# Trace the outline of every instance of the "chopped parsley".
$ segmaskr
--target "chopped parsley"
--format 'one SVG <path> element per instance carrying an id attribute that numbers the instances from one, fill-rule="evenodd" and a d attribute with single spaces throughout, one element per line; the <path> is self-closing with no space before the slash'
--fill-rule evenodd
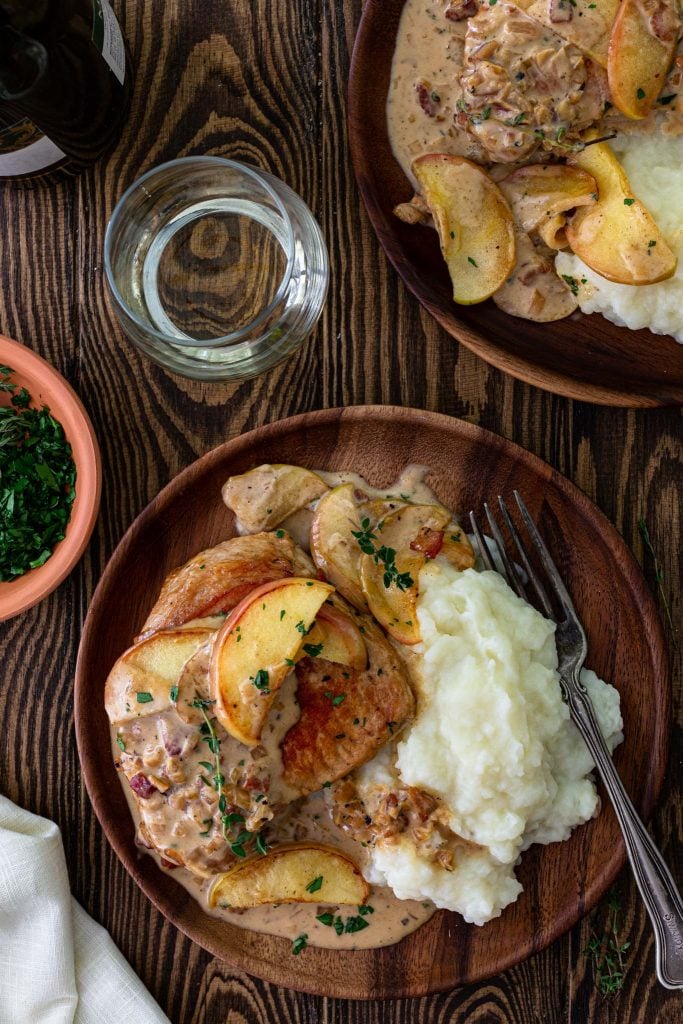
<path id="1" fill-rule="evenodd" d="M 28 391 L 11 382 L 12 368 L 2 365 L 0 369 L 0 391 L 10 394 L 10 405 L 0 408 L 0 581 L 10 581 L 43 564 L 49 559 L 57 543 L 63 539 L 70 519 L 75 495 L 76 467 L 63 428 L 44 405 L 41 409 L 29 408 L 31 397 Z"/>
<path id="2" fill-rule="evenodd" d="M 153 701 L 154 699 L 153 695 L 150 692 L 143 691 L 137 692 L 136 697 L 138 703 L 143 704 L 148 703 Z"/>
<path id="3" fill-rule="evenodd" d="M 324 879 L 322 875 L 320 875 L 311 880 L 306 886 L 305 888 L 307 892 L 312 894 L 317 892 L 321 889 Z"/>
<path id="4" fill-rule="evenodd" d="M 269 678 L 269 674 L 267 670 L 259 669 L 252 681 L 255 688 L 265 695 L 270 694 Z"/>
<path id="5" fill-rule="evenodd" d="M 644 99 L 646 94 L 644 89 L 643 91 L 643 89 L 639 87 L 636 92 L 636 96 L 638 100 L 642 100 Z"/>
<path id="6" fill-rule="evenodd" d="M 169 694 L 171 702 L 176 703 L 178 697 L 179 689 L 177 685 L 171 686 Z"/>
<path id="7" fill-rule="evenodd" d="M 266 855 L 268 851 L 268 846 L 262 834 L 260 832 L 256 837 L 255 844 L 255 848 L 257 852 L 263 855 Z"/>
<path id="8" fill-rule="evenodd" d="M 300 954 L 300 952 L 306 948 L 308 944 L 308 936 L 306 933 L 302 933 L 293 941 L 292 946 L 292 954 L 296 956 Z"/>
<path id="9" fill-rule="evenodd" d="M 578 283 L 574 277 L 570 275 L 564 275 L 563 273 L 562 278 L 569 287 L 571 292 L 574 296 L 578 295 L 579 286 Z"/>
<path id="10" fill-rule="evenodd" d="M 344 929 L 345 933 L 354 933 L 369 927 L 369 923 L 363 916 L 352 916 L 347 919 Z"/>
<path id="11" fill-rule="evenodd" d="M 278 529 L 276 532 L 276 537 L 280 539 L 284 538 L 286 532 L 282 529 Z"/>
<path id="12" fill-rule="evenodd" d="M 625 198 L 623 201 L 625 205 L 630 207 L 631 206 L 635 203 L 635 199 L 633 198 Z"/>
<path id="13" fill-rule="evenodd" d="M 116 741 L 117 744 L 119 748 L 123 751 L 127 750 L 126 749 L 125 743 L 121 736 L 117 736 Z"/>
<path id="14" fill-rule="evenodd" d="M 323 649 L 324 644 L 321 643 L 317 644 L 304 644 L 303 649 L 311 658 L 315 658 L 319 657 Z"/>
<path id="15" fill-rule="evenodd" d="M 358 909 L 359 914 L 363 916 L 374 913 L 374 908 L 370 905 L 360 905 Z"/>
<path id="16" fill-rule="evenodd" d="M 468 263 L 469 263 L 476 268 L 478 268 L 478 265 L 476 261 L 470 256 L 468 256 L 467 259 Z"/>

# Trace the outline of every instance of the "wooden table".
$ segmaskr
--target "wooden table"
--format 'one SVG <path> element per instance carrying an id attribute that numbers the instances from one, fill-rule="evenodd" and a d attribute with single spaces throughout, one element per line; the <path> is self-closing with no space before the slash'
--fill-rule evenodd
<path id="1" fill-rule="evenodd" d="M 80 628 L 99 574 L 124 530 L 163 485 L 201 453 L 253 426 L 308 409 L 375 402 L 419 406 L 465 418 L 513 439 L 562 471 L 590 496 L 622 532 L 656 587 L 653 560 L 643 551 L 636 520 L 647 518 L 676 625 L 682 620 L 681 567 L 683 492 L 680 410 L 635 412 L 572 402 L 517 383 L 458 346 L 425 315 L 387 263 L 360 204 L 349 161 L 345 124 L 345 86 L 361 0 L 120 0 L 115 4 L 135 56 L 137 83 L 128 127 L 114 155 L 78 180 L 50 189 L 0 188 L 0 330 L 30 345 L 55 364 L 75 386 L 90 411 L 103 452 L 104 485 L 101 517 L 84 561 L 48 601 L 0 628 L 0 789 L 23 806 L 56 820 L 62 828 L 73 891 L 87 910 L 108 928 L 119 947 L 174 1022 L 325 1022 L 574 1024 L 613 1022 L 681 1024 L 683 996 L 666 992 L 654 981 L 651 931 L 628 872 L 620 880 L 623 940 L 631 942 L 624 988 L 609 1001 L 598 994 L 584 950 L 592 931 L 604 928 L 606 905 L 546 951 L 485 984 L 417 1000 L 361 1003 L 315 998 L 272 987 L 228 968 L 185 939 L 152 908 L 108 848 L 81 781 L 72 725 L 72 682 Z M 140 173 L 167 159 L 194 153 L 220 154 L 253 162 L 281 176 L 305 198 L 319 218 L 331 253 L 332 278 L 329 301 L 318 330 L 297 356 L 266 376 L 241 386 L 201 385 L 173 377 L 140 357 L 123 336 L 113 317 L 102 274 L 104 225 L 118 196 Z M 675 721 L 668 784 L 652 829 L 679 881 L 683 883 L 680 652 L 674 652 Z"/>

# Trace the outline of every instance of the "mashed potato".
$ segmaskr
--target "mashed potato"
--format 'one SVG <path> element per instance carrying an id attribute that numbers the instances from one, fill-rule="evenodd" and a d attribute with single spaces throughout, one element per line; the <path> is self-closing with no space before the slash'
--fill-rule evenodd
<path id="1" fill-rule="evenodd" d="M 586 313 L 598 312 L 616 324 L 634 329 L 649 327 L 655 334 L 670 334 L 683 343 L 683 194 L 681 187 L 683 160 L 683 137 L 630 135 L 619 137 L 610 143 L 626 172 L 634 193 L 647 207 L 678 259 L 678 267 L 673 278 L 655 284 L 636 287 L 609 282 L 592 271 L 576 256 L 569 252 L 560 252 L 555 260 L 558 274 L 573 277 L 577 283 L 579 307 Z"/>
<path id="2" fill-rule="evenodd" d="M 553 624 L 516 596 L 497 572 L 460 571 L 439 560 L 428 564 L 420 575 L 419 621 L 423 639 L 418 648 L 418 716 L 394 749 L 385 750 L 359 773 L 358 787 L 362 794 L 375 786 L 411 785 L 438 797 L 447 810 L 451 831 L 477 845 L 456 846 L 454 871 L 426 857 L 407 834 L 373 848 L 370 881 L 389 885 L 400 898 L 430 898 L 439 907 L 459 911 L 466 920 L 479 925 L 496 916 L 522 891 L 513 870 L 520 853 L 534 842 L 545 844 L 567 838 L 573 828 L 595 815 L 600 801 L 589 774 L 594 765 L 560 695 Z M 610 750 L 623 739 L 618 692 L 588 670 L 582 673 Z"/>

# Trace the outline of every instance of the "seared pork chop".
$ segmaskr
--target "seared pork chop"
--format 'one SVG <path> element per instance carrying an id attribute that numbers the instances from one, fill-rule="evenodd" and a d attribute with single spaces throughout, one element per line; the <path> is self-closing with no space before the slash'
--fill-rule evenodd
<path id="1" fill-rule="evenodd" d="M 294 575 L 295 544 L 285 532 L 281 537 L 274 533 L 263 533 L 247 536 L 238 536 L 202 551 L 169 575 L 164 582 L 157 600 L 136 640 L 140 640 L 156 631 L 179 626 L 191 620 L 230 611 L 258 585 Z"/>
<path id="2" fill-rule="evenodd" d="M 357 616 L 356 621 L 361 625 L 368 652 L 368 666 L 363 672 L 319 658 L 305 658 L 298 662 L 295 670 L 298 682 L 297 698 L 301 711 L 300 719 L 286 734 L 281 745 L 284 781 L 302 795 L 315 791 L 327 783 L 341 778 L 373 757 L 376 752 L 398 732 L 414 710 L 414 698 L 403 663 L 379 629 L 366 616 Z"/>

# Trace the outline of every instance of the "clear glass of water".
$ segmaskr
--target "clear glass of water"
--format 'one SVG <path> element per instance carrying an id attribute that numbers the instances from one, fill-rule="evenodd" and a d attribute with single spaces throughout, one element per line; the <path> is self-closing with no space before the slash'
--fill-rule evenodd
<path id="1" fill-rule="evenodd" d="M 136 181 L 119 200 L 109 223 L 105 240 L 105 271 L 121 324 L 133 343 L 159 365 L 192 379 L 211 381 L 246 380 L 276 365 L 298 348 L 317 323 L 324 305 L 329 281 L 328 255 L 320 229 L 309 208 L 286 184 L 268 173 L 224 158 L 201 156 L 178 159 L 155 168 Z"/>

